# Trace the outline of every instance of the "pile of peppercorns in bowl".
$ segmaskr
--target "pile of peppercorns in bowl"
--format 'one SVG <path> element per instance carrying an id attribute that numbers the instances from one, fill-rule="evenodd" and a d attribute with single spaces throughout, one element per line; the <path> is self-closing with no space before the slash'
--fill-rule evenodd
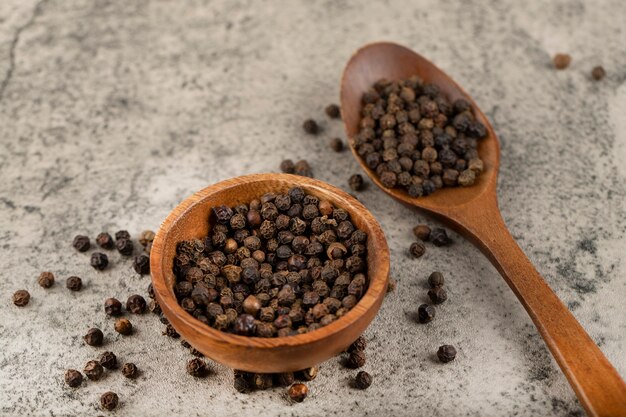
<path id="1" fill-rule="evenodd" d="M 292 187 L 285 193 L 267 193 L 245 204 L 234 207 L 220 206 L 213 209 L 216 221 L 207 238 L 179 242 L 174 263 L 176 281 L 174 292 L 183 309 L 200 321 L 216 329 L 245 336 L 280 337 L 306 333 L 327 325 L 346 314 L 359 300 L 367 289 L 366 233 L 356 228 L 346 210 L 334 206 L 328 201 L 306 193 L 301 187 Z"/>

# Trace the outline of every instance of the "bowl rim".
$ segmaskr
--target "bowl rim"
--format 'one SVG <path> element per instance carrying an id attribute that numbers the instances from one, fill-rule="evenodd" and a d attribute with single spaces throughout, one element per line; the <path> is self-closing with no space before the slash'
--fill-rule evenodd
<path id="1" fill-rule="evenodd" d="M 186 326 L 195 331 L 199 336 L 210 339 L 215 343 L 235 345 L 248 348 L 267 349 L 282 347 L 293 347 L 305 345 L 334 336 L 357 322 L 361 316 L 373 308 L 377 308 L 377 301 L 385 296 L 389 279 L 390 257 L 388 246 L 380 224 L 365 206 L 349 194 L 323 181 L 290 174 L 263 173 L 240 176 L 221 181 L 200 190 L 185 199 L 169 213 L 157 231 L 151 249 L 151 279 L 155 296 L 165 316 L 174 315 Z M 163 252 L 168 238 L 176 237 L 171 232 L 176 229 L 178 221 L 213 194 L 240 187 L 267 182 L 283 182 L 291 186 L 300 186 L 307 192 L 312 192 L 319 195 L 332 195 L 331 200 L 341 201 L 340 207 L 346 209 L 352 218 L 357 215 L 367 227 L 368 241 L 367 265 L 368 289 L 355 306 L 343 316 L 328 325 L 307 333 L 290 336 L 266 338 L 231 334 L 213 328 L 203 323 L 181 308 L 171 290 L 167 286 L 166 275 L 173 277 L 173 271 L 166 271 L 167 260 L 163 258 Z M 376 251 L 371 251 L 370 247 L 376 247 Z"/>

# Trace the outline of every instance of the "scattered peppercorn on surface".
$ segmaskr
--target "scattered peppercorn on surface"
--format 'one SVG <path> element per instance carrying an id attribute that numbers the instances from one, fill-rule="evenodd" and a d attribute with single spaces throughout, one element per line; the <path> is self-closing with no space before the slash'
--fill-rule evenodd
<path id="1" fill-rule="evenodd" d="M 206 414 L 232 416 L 420 415 L 445 416 L 579 416 L 585 414 L 521 305 L 487 259 L 466 240 L 430 218 L 391 199 L 374 185 L 348 150 L 349 141 L 342 126 L 338 87 L 341 70 L 354 50 L 369 40 L 386 39 L 408 46 L 432 60 L 468 91 L 492 124 L 502 144 L 498 191 L 503 217 L 524 251 L 622 374 L 626 377 L 623 288 L 626 265 L 620 258 L 626 251 L 626 170 L 624 166 L 626 97 L 622 71 L 626 66 L 621 31 L 626 3 L 612 0 L 573 3 L 505 0 L 488 4 L 429 0 L 380 2 L 232 2 L 104 2 L 3 0 L 0 9 L 0 226 L 0 416 L 161 416 Z M 354 194 L 374 215 L 384 230 L 391 252 L 391 288 L 376 319 L 349 350 L 313 368 L 277 375 L 257 375 L 229 369 L 205 357 L 182 339 L 161 315 L 149 285 L 150 242 L 164 217 L 183 199 L 206 185 L 240 175 L 281 170 L 323 180 Z M 394 112 L 398 155 L 403 140 Z M 436 159 L 422 185 L 436 176 Z"/>

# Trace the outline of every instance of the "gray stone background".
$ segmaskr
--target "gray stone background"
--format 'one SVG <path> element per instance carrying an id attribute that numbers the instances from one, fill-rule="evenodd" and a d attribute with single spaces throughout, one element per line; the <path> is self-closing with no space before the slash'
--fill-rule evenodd
<path id="1" fill-rule="evenodd" d="M 370 345 L 367 369 L 374 377 L 374 385 L 364 393 L 348 387 L 353 374 L 334 359 L 325 363 L 304 404 L 290 405 L 282 389 L 243 395 L 233 391 L 230 371 L 214 363 L 211 377 L 196 381 L 184 372 L 189 354 L 177 342 L 160 335 L 162 326 L 153 316 L 132 317 L 138 333 L 128 338 L 117 337 L 101 309 L 105 297 L 144 293 L 150 278 L 136 276 L 128 262 L 112 255 L 112 268 L 100 274 L 88 266 L 88 254 L 78 254 L 69 246 L 74 235 L 126 228 L 136 235 L 145 228 L 156 228 L 174 206 L 192 192 L 220 180 L 248 173 L 276 171 L 281 158 L 308 158 L 318 178 L 347 189 L 347 177 L 360 170 L 348 152 L 336 155 L 326 147 L 330 137 L 343 136 L 342 123 L 325 119 L 323 106 L 337 101 L 340 73 L 351 52 L 366 42 L 392 39 L 428 56 L 470 92 L 493 123 L 503 145 L 499 192 L 503 217 L 523 249 L 624 377 L 626 373 L 626 262 L 626 115 L 625 2 L 618 0 L 460 2 L 445 0 L 363 2 L 343 1 L 170 1 L 2 0 L 0 8 L 0 415 L 97 415 L 99 394 L 110 389 L 120 394 L 121 406 L 113 415 L 287 415 L 578 416 L 584 413 L 522 307 L 488 261 L 460 235 L 449 249 L 430 247 L 419 261 L 407 257 L 412 225 L 433 220 L 392 200 L 372 186 L 358 196 L 382 223 L 392 251 L 391 271 L 399 286 L 366 333 Z M 64 369 L 78 368 L 104 350 L 113 350 L 121 361 L 135 361 L 143 373 L 137 381 L 125 380 L 118 371 L 75 390 L 63 385 Z M 439 308 L 436 320 L 427 326 L 414 323 L 417 306 L 425 300 L 424 280 L 432 270 L 442 270 L 449 282 L 450 300 Z M 101 348 L 85 347 L 80 336 L 92 325 L 104 329 L 107 343 Z M 460 350 L 455 362 L 441 366 L 432 356 L 442 343 L 452 343 Z M 318 137 L 306 137 L 299 126 L 309 116 L 320 120 L 325 131 Z M 559 73 L 551 68 L 551 56 L 558 51 L 573 55 L 572 67 Z M 31 304 L 20 310 L 11 303 L 11 294 L 22 287 L 32 292 Z M 56 273 L 58 283 L 48 291 L 38 287 L 35 279 L 43 269 Z M 66 276 L 81 275 L 86 287 L 77 294 L 63 287 Z M 601 83 L 590 80 L 590 69 L 601 63 L 609 75 Z"/>

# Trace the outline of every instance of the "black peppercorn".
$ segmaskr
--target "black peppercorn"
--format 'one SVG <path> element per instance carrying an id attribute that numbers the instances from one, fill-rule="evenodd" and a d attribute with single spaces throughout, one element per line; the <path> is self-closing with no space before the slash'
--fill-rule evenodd
<path id="1" fill-rule="evenodd" d="M 445 186 L 449 186 L 451 187 L 457 185 L 458 181 L 459 172 L 457 170 L 453 169 L 445 169 L 443 173 L 442 180 L 442 181 Z"/>
<path id="2" fill-rule="evenodd" d="M 592 69 L 591 75 L 592 77 L 595 81 L 599 81 L 601 80 L 605 77 L 606 73 L 603 67 L 601 66 L 597 66 Z"/>
<path id="3" fill-rule="evenodd" d="M 444 287 L 439 286 L 441 287 L 436 287 L 431 289 L 428 291 L 428 295 L 432 302 L 436 304 L 438 304 L 442 303 L 447 300 L 447 292 Z"/>
<path id="4" fill-rule="evenodd" d="M 256 324 L 253 316 L 249 314 L 242 314 L 236 319 L 234 327 L 234 333 L 241 335 L 253 335 L 255 330 Z"/>
<path id="5" fill-rule="evenodd" d="M 68 369 L 65 373 L 64 378 L 67 385 L 73 388 L 75 388 L 81 385 L 83 380 L 83 376 L 82 375 L 79 371 L 72 369 Z"/>
<path id="6" fill-rule="evenodd" d="M 110 234 L 105 232 L 99 234 L 96 238 L 96 242 L 98 246 L 104 249 L 113 249 L 115 245 L 114 241 Z"/>
<path id="7" fill-rule="evenodd" d="M 104 372 L 104 367 L 97 361 L 94 360 L 87 362 L 83 371 L 87 377 L 91 380 L 96 380 L 100 379 Z"/>
<path id="8" fill-rule="evenodd" d="M 227 206 L 224 205 L 213 208 L 214 212 L 218 223 L 223 224 L 227 224 L 230 220 L 234 213 L 233 213 L 232 209 Z"/>
<path id="9" fill-rule="evenodd" d="M 467 162 L 464 158 L 459 158 L 458 160 L 457 158 L 453 167 L 458 173 L 459 171 L 459 176 L 462 171 L 466 170 L 467 166 Z M 459 178 L 457 176 L 457 185 L 461 185 L 459 182 Z"/>
<path id="10" fill-rule="evenodd" d="M 448 148 L 444 148 L 440 151 L 439 155 L 439 159 L 443 167 L 452 168 L 456 165 L 456 162 L 458 158 L 454 151 Z"/>
<path id="11" fill-rule="evenodd" d="M 313 175 L 311 167 L 309 163 L 305 160 L 298 160 L 294 166 L 294 174 L 307 177 L 313 177 Z"/>
<path id="12" fill-rule="evenodd" d="M 304 401 L 308 394 L 308 387 L 304 384 L 300 383 L 296 383 L 291 386 L 288 390 L 288 394 L 291 400 L 299 403 Z"/>
<path id="13" fill-rule="evenodd" d="M 435 316 L 435 308 L 432 306 L 427 304 L 423 304 L 418 307 L 418 321 L 421 323 L 427 323 L 433 320 Z"/>
<path id="14" fill-rule="evenodd" d="M 382 160 L 380 153 L 376 152 L 371 152 L 373 153 L 368 153 L 365 158 L 366 165 L 371 169 L 375 170 L 381 163 L 381 158 Z"/>
<path id="15" fill-rule="evenodd" d="M 296 299 L 296 295 L 290 285 L 284 285 L 277 295 L 278 304 L 282 306 L 290 306 L 294 303 Z"/>
<path id="16" fill-rule="evenodd" d="M 424 194 L 424 186 L 423 188 L 421 184 L 411 184 L 407 190 L 407 194 L 411 197 L 415 198 L 420 196 Z"/>
<path id="17" fill-rule="evenodd" d="M 147 305 L 145 299 L 141 296 L 136 294 L 130 296 L 127 301 L 126 306 L 127 311 L 133 314 L 141 314 L 145 312 Z"/>
<path id="18" fill-rule="evenodd" d="M 234 382 L 234 387 L 238 392 L 243 393 L 248 392 L 250 389 L 250 385 L 248 379 L 243 375 L 235 375 Z"/>
<path id="19" fill-rule="evenodd" d="M 195 377 L 202 377 L 207 376 L 208 370 L 204 361 L 198 358 L 195 358 L 188 361 L 186 369 L 187 369 L 187 373 Z"/>
<path id="20" fill-rule="evenodd" d="M 430 237 L 431 229 L 426 225 L 418 225 L 413 228 L 413 232 L 416 237 L 422 241 L 428 241 L 429 237 Z"/>
<path id="21" fill-rule="evenodd" d="M 445 246 L 450 244 L 451 243 L 451 239 L 449 238 L 445 229 L 439 228 L 434 228 L 431 233 L 430 237 L 430 241 L 436 246 Z"/>
<path id="22" fill-rule="evenodd" d="M 415 258 L 418 258 L 422 256 L 425 252 L 425 246 L 422 241 L 418 241 L 411 244 L 409 250 L 410 254 Z"/>
<path id="23" fill-rule="evenodd" d="M 289 386 L 294 383 L 295 380 L 295 376 L 293 372 L 284 372 L 286 373 L 282 373 L 276 374 L 276 381 L 277 385 L 282 386 Z"/>
<path id="24" fill-rule="evenodd" d="M 289 328 L 292 326 L 292 322 L 290 316 L 286 314 L 280 314 L 274 321 L 274 326 L 278 329 Z"/>
<path id="25" fill-rule="evenodd" d="M 85 252 L 90 249 L 90 242 L 89 237 L 82 235 L 76 235 L 74 239 L 72 244 L 75 249 L 80 252 Z"/>
<path id="26" fill-rule="evenodd" d="M 364 351 L 352 351 L 346 361 L 346 366 L 353 369 L 358 368 L 364 366 L 366 361 L 366 357 Z"/>
<path id="27" fill-rule="evenodd" d="M 133 264 L 133 268 L 138 274 L 143 275 L 148 274 L 150 271 L 150 260 L 149 256 L 145 255 L 141 254 L 143 255 L 135 256 Z"/>
<path id="28" fill-rule="evenodd" d="M 191 298 L 197 306 L 205 306 L 212 302 L 216 300 L 219 295 L 215 289 L 206 286 L 199 283 L 193 289 L 191 293 Z"/>
<path id="29" fill-rule="evenodd" d="M 120 301 L 114 298 L 109 298 L 105 301 L 104 305 L 105 313 L 110 316 L 117 316 L 121 314 L 122 312 L 122 305 Z"/>
<path id="30" fill-rule="evenodd" d="M 133 328 L 132 324 L 131 323 L 128 319 L 123 318 L 116 320 L 114 327 L 115 331 L 123 335 L 128 335 L 132 334 Z"/>
<path id="31" fill-rule="evenodd" d="M 100 346 L 102 345 L 104 336 L 101 330 L 97 328 L 91 328 L 83 338 L 88 345 L 93 346 Z"/>
<path id="32" fill-rule="evenodd" d="M 431 180 L 437 189 L 439 189 L 443 187 L 443 183 L 442 178 L 440 175 L 433 175 L 432 177 L 431 175 Z"/>
<path id="33" fill-rule="evenodd" d="M 82 287 L 82 279 L 76 276 L 71 276 L 67 278 L 66 283 L 66 287 L 72 291 L 80 291 Z"/>
<path id="34" fill-rule="evenodd" d="M 292 174 L 295 170 L 295 166 L 294 162 L 290 159 L 284 159 L 280 164 L 280 169 L 282 172 Z"/>
<path id="35" fill-rule="evenodd" d="M 379 177 L 381 182 L 384 187 L 389 188 L 394 188 L 397 182 L 397 176 L 394 172 L 388 171 L 384 171 Z"/>
<path id="36" fill-rule="evenodd" d="M 469 128 L 473 121 L 473 116 L 470 111 L 465 111 L 458 114 L 453 118 L 452 125 L 457 131 L 462 132 L 466 132 L 468 128 Z M 461 139 L 461 136 L 457 136 L 457 140 Z M 451 150 L 455 151 L 455 147 Z"/>
<path id="37" fill-rule="evenodd" d="M 118 252 L 124 256 L 128 256 L 132 255 L 134 247 L 132 241 L 129 239 L 118 239 L 115 243 L 116 249 L 117 247 Z"/>
<path id="38" fill-rule="evenodd" d="M 16 306 L 21 307 L 25 306 L 29 303 L 30 299 L 30 295 L 28 291 L 24 290 L 17 290 L 13 295 L 13 302 Z"/>
<path id="39" fill-rule="evenodd" d="M 318 125 L 315 121 L 311 119 L 308 119 L 304 121 L 303 126 L 304 131 L 309 134 L 315 135 L 318 133 L 319 129 Z"/>
<path id="40" fill-rule="evenodd" d="M 333 138 L 329 143 L 330 148 L 334 151 L 336 152 L 340 152 L 342 151 L 344 147 L 343 142 L 340 138 Z"/>
<path id="41" fill-rule="evenodd" d="M 38 280 L 39 285 L 44 288 L 50 288 L 54 283 L 55 279 L 53 273 L 49 272 L 42 272 L 39 277 Z"/>
<path id="42" fill-rule="evenodd" d="M 461 172 L 460 173 L 457 180 L 459 185 L 465 187 L 470 186 L 474 184 L 476 177 L 476 172 L 470 169 L 466 169 Z"/>
<path id="43" fill-rule="evenodd" d="M 350 309 L 356 305 L 357 300 L 355 296 L 351 294 L 342 299 L 342 306 L 348 309 Z"/>
<path id="44" fill-rule="evenodd" d="M 121 239 L 130 240 L 131 237 L 129 232 L 125 230 L 120 230 L 116 232 L 114 236 L 116 241 Z"/>
<path id="45" fill-rule="evenodd" d="M 325 113 L 331 118 L 335 119 L 340 117 L 340 109 L 338 105 L 334 104 L 329 104 L 325 109 Z"/>
<path id="46" fill-rule="evenodd" d="M 471 109 L 471 104 L 466 100 L 462 98 L 455 100 L 453 104 L 453 108 L 455 113 L 461 113 L 465 111 L 467 111 Z"/>
<path id="47" fill-rule="evenodd" d="M 428 279 L 428 282 L 431 288 L 435 288 L 444 285 L 444 277 L 442 273 L 438 271 L 434 271 L 436 272 L 431 273 Z"/>
<path id="48" fill-rule="evenodd" d="M 101 395 L 100 402 L 102 408 L 108 411 L 111 411 L 115 409 L 118 405 L 119 399 L 118 395 L 113 392 L 107 392 Z"/>
<path id="49" fill-rule="evenodd" d="M 359 191 L 363 189 L 364 183 L 363 177 L 359 174 L 355 174 L 350 177 L 348 182 L 351 189 L 355 191 Z"/>
<path id="50" fill-rule="evenodd" d="M 367 341 L 366 340 L 363 336 L 359 336 L 348 348 L 348 352 L 359 351 L 364 351 L 367 345 Z"/>
<path id="51" fill-rule="evenodd" d="M 424 180 L 422 184 L 422 187 L 424 195 L 429 195 L 433 193 L 436 189 L 437 188 L 435 184 L 432 180 Z"/>
<path id="52" fill-rule="evenodd" d="M 476 120 L 474 120 L 470 125 L 467 130 L 467 135 L 474 138 L 478 138 L 480 139 L 486 137 L 488 132 L 487 131 L 486 126 L 482 123 Z"/>
<path id="53" fill-rule="evenodd" d="M 125 363 L 122 368 L 122 374 L 127 378 L 131 379 L 135 379 L 138 375 L 138 370 L 137 366 L 133 363 Z"/>
<path id="54" fill-rule="evenodd" d="M 554 56 L 553 61 L 554 67 L 559 70 L 561 70 L 565 69 L 570 65 L 572 57 L 568 54 L 558 53 Z"/>
<path id="55" fill-rule="evenodd" d="M 355 378 L 354 385 L 354 386 L 359 389 L 363 389 L 362 390 L 366 389 L 371 385 L 372 381 L 372 376 L 368 373 L 364 371 L 359 371 Z"/>
<path id="56" fill-rule="evenodd" d="M 272 374 L 256 373 L 253 377 L 253 381 L 254 385 L 257 389 L 264 390 L 271 388 L 272 388 L 273 384 L 273 381 Z"/>
<path id="57" fill-rule="evenodd" d="M 242 214 L 238 213 L 232 216 L 229 223 L 230 223 L 230 227 L 235 230 L 243 229 L 246 225 L 246 218 L 247 217 Z"/>
<path id="58" fill-rule="evenodd" d="M 99 361 L 102 366 L 110 370 L 115 369 L 117 366 L 117 360 L 116 355 L 112 352 L 107 351 L 101 354 L 100 359 Z"/>
<path id="59" fill-rule="evenodd" d="M 300 187 L 295 186 L 297 187 L 293 187 L 288 190 L 288 194 L 293 203 L 300 203 L 304 200 L 305 194 L 304 190 Z"/>
<path id="60" fill-rule="evenodd" d="M 454 360 L 456 356 L 456 349 L 451 345 L 443 345 L 441 346 L 440 346 L 437 352 L 437 356 L 441 362 L 446 363 L 450 362 Z"/>
<path id="61" fill-rule="evenodd" d="M 108 265 L 108 259 L 107 255 L 104 254 L 99 252 L 95 252 L 91 254 L 90 263 L 91 265 L 94 269 L 99 270 L 104 270 Z"/>
<path id="62" fill-rule="evenodd" d="M 171 324 L 167 324 L 164 332 L 162 333 L 165 335 L 172 338 L 176 339 L 180 337 L 180 336 Z"/>

